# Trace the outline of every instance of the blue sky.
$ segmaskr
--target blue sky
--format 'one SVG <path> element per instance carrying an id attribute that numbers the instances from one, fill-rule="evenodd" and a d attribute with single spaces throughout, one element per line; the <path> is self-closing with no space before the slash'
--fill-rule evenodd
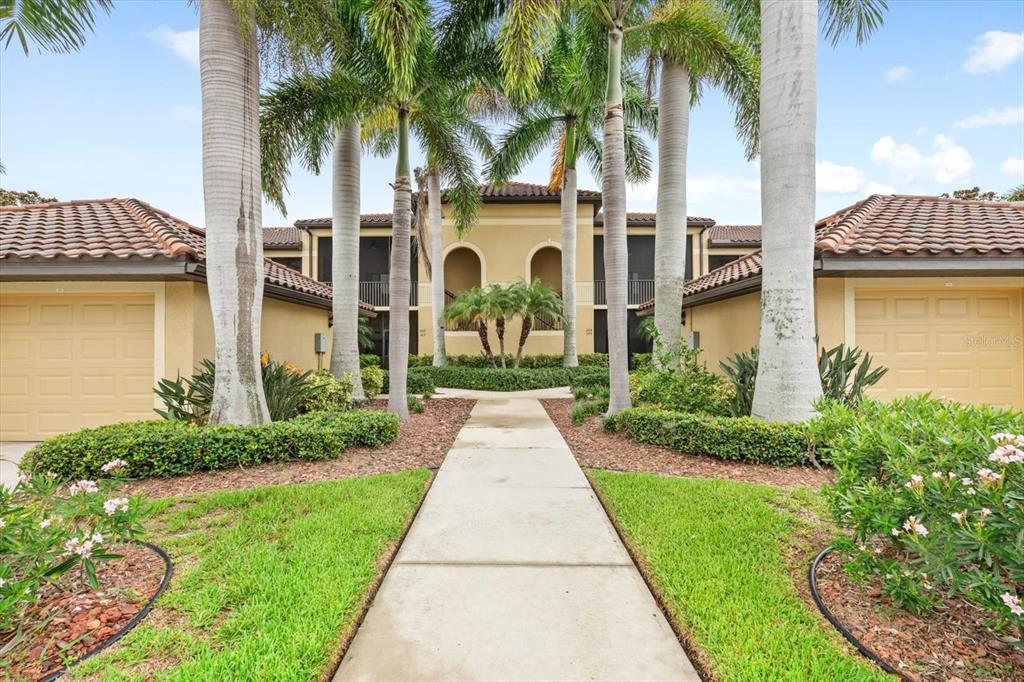
<path id="1" fill-rule="evenodd" d="M 961 1 L 891 0 L 885 25 L 866 46 L 820 44 L 818 66 L 818 216 L 823 216 L 874 191 L 931 194 L 974 185 L 1001 192 L 1024 182 L 1024 3 L 1019 0 Z M 112 14 L 101 18 L 82 52 L 69 55 L 30 54 L 27 58 L 17 47 L 0 52 L 0 157 L 8 173 L 0 179 L 4 187 L 36 190 L 63 200 L 134 195 L 195 224 L 203 225 L 197 13 L 183 1 L 119 0 Z M 713 217 L 721 223 L 759 223 L 758 166 L 745 160 L 731 128 L 732 114 L 723 99 L 712 91 L 691 115 L 689 160 L 689 214 Z M 315 176 L 296 166 L 290 185 L 287 220 L 274 207 L 264 207 L 264 225 L 282 225 L 297 218 L 330 215 L 330 175 Z M 391 210 L 392 160 L 363 157 L 362 208 L 364 212 Z M 656 182 L 629 189 L 629 210 L 654 210 Z M 549 159 L 545 154 L 520 176 L 525 181 L 546 182 Z M 600 188 L 585 170 L 580 177 L 580 187 Z"/>

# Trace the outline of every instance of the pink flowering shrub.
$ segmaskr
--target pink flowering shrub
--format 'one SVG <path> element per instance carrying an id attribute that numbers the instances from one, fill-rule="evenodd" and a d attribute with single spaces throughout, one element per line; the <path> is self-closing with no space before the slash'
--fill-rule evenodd
<path id="1" fill-rule="evenodd" d="M 860 405 L 858 418 L 850 420 L 843 405 L 822 404 L 823 418 L 846 419 L 850 424 L 835 440 L 830 455 L 838 480 L 825 491 L 835 520 L 850 532 L 850 541 L 837 544 L 852 556 L 846 567 L 856 576 L 875 576 L 882 581 L 882 591 L 899 606 L 919 612 L 940 602 L 945 595 L 959 595 L 991 611 L 994 625 L 1021 638 L 1024 627 L 1024 484 L 1024 413 L 915 396 L 885 404 L 868 400 Z"/>
<path id="2" fill-rule="evenodd" d="M 36 599 L 40 587 L 47 582 L 69 581 L 74 587 L 86 583 L 97 590 L 96 566 L 100 562 L 121 557 L 109 551 L 111 546 L 140 537 L 144 531 L 140 521 L 143 511 L 142 498 L 117 496 L 112 492 L 118 487 L 116 479 L 124 474 L 127 465 L 121 460 L 112 460 L 102 467 L 103 472 L 114 479 L 63 481 L 50 474 L 23 475 L 13 491 L 0 487 L 0 643 L 17 634 L 19 624 Z"/>

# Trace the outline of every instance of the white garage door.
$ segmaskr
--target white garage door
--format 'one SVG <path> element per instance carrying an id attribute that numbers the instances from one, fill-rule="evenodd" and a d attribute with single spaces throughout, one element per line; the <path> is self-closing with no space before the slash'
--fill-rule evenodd
<path id="1" fill-rule="evenodd" d="M 114 422 L 153 418 L 154 351 L 153 302 L 152 295 L 6 295 L 0 298 L 0 440 L 38 440 L 67 431 Z"/>
<path id="2" fill-rule="evenodd" d="M 1020 289 L 965 290 L 884 291 L 857 290 L 856 297 L 856 344 L 876 357 L 876 363 L 889 368 L 889 372 L 871 394 L 882 399 L 929 391 L 936 396 L 964 402 L 983 403 L 1005 407 L 1024 408 L 1024 346 Z"/>

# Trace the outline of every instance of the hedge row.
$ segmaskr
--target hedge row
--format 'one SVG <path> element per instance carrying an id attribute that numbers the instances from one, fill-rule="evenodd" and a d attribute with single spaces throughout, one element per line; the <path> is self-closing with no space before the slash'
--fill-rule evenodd
<path id="1" fill-rule="evenodd" d="M 410 368 L 407 375 L 407 394 L 412 395 L 422 395 L 428 397 L 432 395 L 435 391 L 436 385 L 429 373 L 423 372 L 421 368 Z M 387 394 L 389 391 L 389 372 L 383 369 L 384 377 L 383 385 L 381 389 L 381 394 Z"/>
<path id="2" fill-rule="evenodd" d="M 525 355 L 521 358 L 520 369 L 563 368 L 563 354 L 538 354 L 536 355 Z M 491 361 L 481 354 L 473 355 L 466 355 L 455 354 L 446 356 L 447 366 L 483 368 L 495 368 Z M 578 354 L 578 367 L 599 367 L 608 368 L 608 355 L 602 353 Z M 410 356 L 409 361 L 409 367 L 432 367 L 432 355 L 420 355 Z M 506 354 L 506 365 L 511 368 L 514 363 L 514 355 Z M 495 363 L 500 366 L 500 358 L 496 358 Z"/>
<path id="3" fill-rule="evenodd" d="M 312 412 L 289 420 L 256 426 L 194 425 L 179 421 L 148 421 L 114 424 L 61 435 L 42 442 L 26 454 L 21 465 L 26 471 L 51 472 L 65 478 L 91 478 L 100 476 L 102 465 L 116 458 L 128 462 L 128 474 L 133 478 L 182 475 L 202 471 L 296 459 L 323 460 L 337 457 L 347 448 L 358 446 L 379 446 L 394 440 L 398 434 L 397 416 L 385 412 L 360 410 L 347 412 Z"/>
<path id="4" fill-rule="evenodd" d="M 707 455 L 729 460 L 742 460 L 776 465 L 808 464 L 809 439 L 806 425 L 763 421 L 748 417 L 716 417 L 693 413 L 674 412 L 656 408 L 639 407 L 626 410 L 603 421 L 606 429 L 627 433 L 639 442 L 668 446 L 682 453 Z"/>
<path id="5" fill-rule="evenodd" d="M 560 367 L 533 369 L 500 369 L 451 366 L 441 367 L 420 367 L 410 370 L 410 378 L 417 375 L 429 377 L 436 386 L 477 390 L 507 391 L 530 390 L 566 386 L 577 380 L 586 379 L 607 385 L 608 373 L 606 369 L 591 367 L 566 368 Z"/>

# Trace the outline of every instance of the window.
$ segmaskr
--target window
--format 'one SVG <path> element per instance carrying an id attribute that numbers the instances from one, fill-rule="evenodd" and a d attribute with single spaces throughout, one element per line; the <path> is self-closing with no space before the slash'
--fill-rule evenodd
<path id="1" fill-rule="evenodd" d="M 736 260 L 741 257 L 738 255 L 709 255 L 709 268 L 713 270 Z"/>
<path id="2" fill-rule="evenodd" d="M 297 271 L 302 272 L 302 257 L 275 257 L 270 259 L 271 260 L 281 265 Z"/>

